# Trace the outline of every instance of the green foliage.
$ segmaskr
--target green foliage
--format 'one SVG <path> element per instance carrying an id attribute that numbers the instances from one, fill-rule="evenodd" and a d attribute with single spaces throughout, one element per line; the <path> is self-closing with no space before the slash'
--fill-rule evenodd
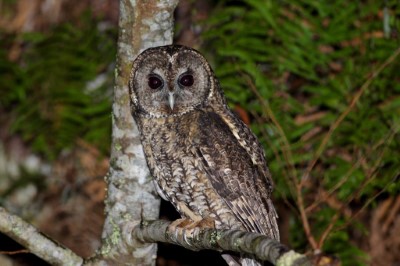
<path id="1" fill-rule="evenodd" d="M 375 71 L 393 54 L 400 44 L 399 7 L 397 1 L 385 1 L 386 5 L 379 1 L 287 1 L 245 0 L 241 1 L 221 1 L 208 20 L 203 37 L 205 41 L 204 51 L 210 51 L 207 57 L 212 58 L 216 73 L 230 102 L 244 107 L 253 117 L 252 128 L 265 146 L 267 157 L 276 185 L 279 197 L 296 200 L 293 186 L 305 175 L 312 160 L 316 158 L 316 163 L 305 180 L 307 189 L 303 186 L 302 195 L 305 199 L 306 207 L 314 202 L 319 191 L 333 191 L 332 195 L 344 205 L 356 201 L 365 204 L 384 189 L 393 195 L 400 192 L 400 184 L 393 179 L 399 175 L 400 155 L 400 84 L 399 80 L 400 56 L 389 62 L 378 75 L 373 77 L 371 84 L 364 85 Z M 322 248 L 334 252 L 342 258 L 344 265 L 358 265 L 366 263 L 360 251 L 349 242 L 348 232 L 354 224 L 349 224 L 349 230 L 332 233 Z M 342 217 L 333 222 L 332 218 L 338 211 L 326 205 L 308 214 L 313 233 L 317 239 L 332 222 L 336 228 L 347 219 Z M 294 222 L 290 235 L 294 245 L 306 243 L 305 236 L 298 230 L 299 222 Z M 341 119 L 331 135 L 328 131 L 339 117 L 348 110 L 348 114 Z M 360 99 L 354 97 L 362 89 Z M 327 140 L 326 146 L 321 144 L 326 136 Z M 353 108 L 350 102 L 356 98 Z M 320 220 L 325 214 L 329 218 Z"/>
<path id="2" fill-rule="evenodd" d="M 351 240 L 347 231 L 336 231 L 331 234 L 330 241 L 325 245 L 324 250 L 330 254 L 340 254 L 340 259 L 344 262 L 343 265 L 369 265 L 368 260 L 368 256 L 357 247 Z"/>
<path id="3" fill-rule="evenodd" d="M 0 56 L 0 78 L 2 88 L 0 92 L 0 107 L 14 118 L 11 129 L 22 136 L 24 140 L 31 142 L 33 149 L 51 159 L 55 158 L 62 149 L 70 147 L 80 138 L 95 145 L 105 152 L 109 149 L 111 133 L 111 104 L 112 72 L 113 68 L 110 64 L 114 61 L 116 41 L 114 33 L 96 30 L 96 21 L 85 19 L 80 27 L 70 24 L 64 24 L 47 33 L 28 33 L 21 36 L 8 36 L 4 34 L 0 34 L 0 40 L 5 48 L 11 47 L 13 43 L 23 43 L 25 48 L 18 62 L 10 62 L 7 58 L 6 49 L 2 49 Z M 96 78 L 105 80 L 99 85 L 91 85 L 90 81 L 96 81 Z"/>
<path id="4" fill-rule="evenodd" d="M 252 127 L 264 146 L 276 186 L 276 196 L 288 202 L 297 202 L 295 184 L 304 177 L 301 193 L 306 207 L 320 200 L 317 196 L 321 191 L 329 192 L 342 207 L 336 209 L 323 200 L 307 214 L 313 234 L 318 241 L 329 225 L 333 224 L 333 230 L 321 248 L 340 257 L 344 265 L 367 265 L 367 257 L 351 239 L 351 233 L 357 230 L 366 235 L 360 221 L 351 222 L 342 211 L 345 206 L 356 212 L 363 208 L 370 211 L 379 203 L 378 196 L 385 197 L 400 194 L 399 170 L 400 160 L 400 58 L 390 61 L 368 86 L 363 86 L 371 76 L 394 52 L 400 45 L 400 10 L 397 0 L 384 1 L 278 1 L 258 0 L 220 1 L 208 19 L 203 37 L 205 41 L 204 50 L 212 62 L 230 103 L 246 108 L 252 119 Z M 0 32 L 0 111 L 10 117 L 12 131 L 21 135 L 38 152 L 51 160 L 64 149 L 73 146 L 79 138 L 95 145 L 105 152 L 109 149 L 111 118 L 112 63 L 115 55 L 116 34 L 97 30 L 97 22 L 87 19 L 76 25 L 64 24 L 46 33 L 31 33 L 14 37 Z M 306 250 L 307 239 L 301 230 L 302 222 L 298 213 L 293 213 L 289 219 L 289 243 L 298 250 Z M 21 57 L 15 62 L 8 59 L 10 48 L 19 46 L 23 47 Z M 329 130 L 347 109 L 349 113 L 341 119 L 330 135 Z M 351 108 L 351 103 L 362 87 L 361 96 Z M 316 163 L 307 176 L 310 164 L 316 157 Z M 103 78 L 100 86 L 88 85 Z M 320 146 L 326 137 L 326 146 Z M 5 193 L 12 193 L 13 187 Z"/>

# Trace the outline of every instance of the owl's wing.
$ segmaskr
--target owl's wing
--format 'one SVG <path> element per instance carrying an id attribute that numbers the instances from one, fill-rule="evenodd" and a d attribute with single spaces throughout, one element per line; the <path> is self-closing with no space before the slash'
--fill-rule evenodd
<path id="1" fill-rule="evenodd" d="M 196 147 L 195 155 L 207 175 L 214 189 L 224 200 L 235 216 L 243 225 L 249 231 L 259 232 L 275 238 L 279 239 L 278 228 L 276 222 L 276 213 L 270 198 L 270 194 L 272 190 L 272 183 L 268 169 L 264 158 L 262 149 L 253 133 L 238 119 L 227 122 L 224 117 L 214 112 L 206 112 L 200 115 L 198 123 L 201 138 L 200 143 L 202 144 Z"/>

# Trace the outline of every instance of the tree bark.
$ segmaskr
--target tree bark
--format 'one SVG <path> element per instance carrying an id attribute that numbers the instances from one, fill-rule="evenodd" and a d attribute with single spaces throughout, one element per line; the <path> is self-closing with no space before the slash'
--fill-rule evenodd
<path id="1" fill-rule="evenodd" d="M 166 0 L 159 1 L 155 0 L 146 1 L 120 0 L 119 36 L 118 43 L 117 63 L 115 73 L 114 100 L 112 114 L 112 142 L 109 173 L 106 178 L 108 185 L 106 204 L 106 218 L 103 233 L 103 241 L 99 256 L 106 260 L 112 260 L 114 264 L 149 265 L 154 265 L 156 256 L 156 244 L 143 244 L 139 246 L 128 245 L 123 227 L 130 224 L 136 224 L 142 219 L 154 220 L 158 218 L 160 201 L 152 182 L 143 152 L 138 130 L 130 112 L 128 83 L 132 62 L 141 51 L 150 47 L 171 44 L 173 39 L 173 12 L 179 0 L 170 1 Z"/>
<path id="2" fill-rule="evenodd" d="M 258 259 L 271 262 L 273 265 L 308 266 L 312 265 L 311 261 L 304 255 L 295 252 L 279 242 L 264 235 L 257 233 L 238 230 L 219 230 L 211 228 L 200 228 L 196 227 L 189 229 L 182 228 L 168 221 L 158 220 L 154 221 L 144 221 L 131 229 L 132 238 L 144 243 L 161 242 L 176 244 L 191 250 L 197 251 L 207 249 L 219 251 L 229 251 L 254 255 Z"/>

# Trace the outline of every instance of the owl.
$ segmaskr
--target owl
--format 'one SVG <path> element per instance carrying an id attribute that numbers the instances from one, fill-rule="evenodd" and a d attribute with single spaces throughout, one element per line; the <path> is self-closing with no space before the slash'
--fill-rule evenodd
<path id="1" fill-rule="evenodd" d="M 161 197 L 173 204 L 182 217 L 195 221 L 211 218 L 216 229 L 238 229 L 265 234 L 270 237 L 279 240 L 276 212 L 270 198 L 273 185 L 262 147 L 253 133 L 228 107 L 219 83 L 206 59 L 196 50 L 184 46 L 174 45 L 146 49 L 134 61 L 129 83 L 132 114 L 139 128 L 145 156 L 157 190 Z M 231 254 L 222 255 L 229 265 L 261 265 L 255 259 L 243 256 L 237 260 Z"/>

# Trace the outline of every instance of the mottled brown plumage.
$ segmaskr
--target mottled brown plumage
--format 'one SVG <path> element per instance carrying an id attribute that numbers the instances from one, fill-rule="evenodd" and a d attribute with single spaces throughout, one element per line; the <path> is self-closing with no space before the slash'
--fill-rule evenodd
<path id="1" fill-rule="evenodd" d="M 272 190 L 272 182 L 261 145 L 247 126 L 233 114 L 227 106 L 223 93 L 209 65 L 202 55 L 188 47 L 173 45 L 147 49 L 134 62 L 130 82 L 130 89 L 132 113 L 140 129 L 145 155 L 151 172 L 155 179 L 157 190 L 163 198 L 171 202 L 182 216 L 196 221 L 205 218 L 214 219 L 216 228 L 232 228 L 262 233 L 279 240 L 279 234 L 276 222 L 277 215 L 270 198 Z M 256 261 L 248 258 L 241 260 L 242 265 L 257 265 Z M 233 262 L 229 257 L 223 256 L 229 262 Z"/>

